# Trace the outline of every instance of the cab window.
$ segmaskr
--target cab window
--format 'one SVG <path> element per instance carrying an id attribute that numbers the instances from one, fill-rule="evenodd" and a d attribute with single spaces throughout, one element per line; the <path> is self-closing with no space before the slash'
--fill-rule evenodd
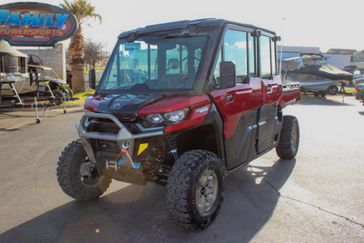
<path id="1" fill-rule="evenodd" d="M 187 59 L 187 48 L 185 45 L 181 45 L 177 44 L 175 48 L 166 51 L 167 66 L 166 73 L 167 74 L 187 74 L 188 72 Z"/>
<path id="2" fill-rule="evenodd" d="M 244 81 L 248 75 L 247 60 L 247 33 L 245 32 L 233 30 L 227 30 L 224 37 L 224 43 L 223 47 L 224 49 L 223 53 L 224 53 L 223 57 L 224 61 L 232 61 L 236 66 L 236 82 L 240 83 Z"/>
<path id="3" fill-rule="evenodd" d="M 271 38 L 270 39 L 270 45 L 271 51 L 272 67 L 272 73 L 273 75 L 277 75 L 277 67 L 276 50 L 276 45 L 274 41 L 273 42 Z"/>
<path id="4" fill-rule="evenodd" d="M 249 64 L 249 77 L 256 77 L 256 67 L 255 48 L 255 39 L 252 34 L 253 33 L 249 33 L 248 36 L 248 46 Z"/>
<path id="5" fill-rule="evenodd" d="M 236 66 L 236 82 L 241 83 L 245 81 L 247 77 L 256 77 L 258 74 L 257 70 L 256 57 L 256 38 L 250 33 L 242 31 L 232 30 L 227 30 L 225 34 L 224 39 L 222 46 L 218 52 L 217 59 L 213 74 L 213 80 L 219 87 L 220 65 L 221 61 L 232 61 Z"/>
<path id="6" fill-rule="evenodd" d="M 262 35 L 260 38 L 259 44 L 260 56 L 260 77 L 264 79 L 268 79 L 272 76 L 272 72 L 271 67 L 272 69 L 271 60 L 271 55 L 270 42 L 270 38 L 267 36 Z"/>
<path id="7" fill-rule="evenodd" d="M 216 64 L 213 75 L 214 81 L 217 86 L 221 85 L 220 84 L 220 64 L 222 61 L 222 54 L 221 50 L 219 50 Z"/>

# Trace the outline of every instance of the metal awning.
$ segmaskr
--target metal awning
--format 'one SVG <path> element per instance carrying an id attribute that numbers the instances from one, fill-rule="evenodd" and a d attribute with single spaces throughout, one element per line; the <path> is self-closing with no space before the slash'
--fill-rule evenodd
<path id="1" fill-rule="evenodd" d="M 0 40 L 0 54 L 13 56 L 18 57 L 27 57 L 27 55 L 26 54 L 19 51 L 10 45 L 7 41 L 3 40 Z"/>

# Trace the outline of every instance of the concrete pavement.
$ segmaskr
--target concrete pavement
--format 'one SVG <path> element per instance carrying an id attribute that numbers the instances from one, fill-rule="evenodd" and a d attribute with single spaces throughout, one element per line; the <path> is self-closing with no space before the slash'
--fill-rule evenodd
<path id="1" fill-rule="evenodd" d="M 295 161 L 280 161 L 273 151 L 253 162 L 246 168 L 225 179 L 225 199 L 221 210 L 215 222 L 206 231 L 190 233 L 179 229 L 168 220 L 164 205 L 165 187 L 153 184 L 142 187 L 114 181 L 109 189 L 102 198 L 94 202 L 82 203 L 75 202 L 63 193 L 57 183 L 55 173 L 57 159 L 66 144 L 77 136 L 73 125 L 80 119 L 81 113 L 74 113 L 52 117 L 38 125 L 23 125 L 14 130 L 1 131 L 0 136 L 0 232 L 0 242 L 201 242 L 205 241 L 222 242 L 364 242 L 364 201 L 362 196 L 364 189 L 363 166 L 364 148 L 364 108 L 351 98 L 346 98 L 346 104 L 335 101 L 314 98 L 303 100 L 301 104 L 287 108 L 286 113 L 296 115 L 299 119 L 301 130 L 301 140 L 300 151 Z"/>

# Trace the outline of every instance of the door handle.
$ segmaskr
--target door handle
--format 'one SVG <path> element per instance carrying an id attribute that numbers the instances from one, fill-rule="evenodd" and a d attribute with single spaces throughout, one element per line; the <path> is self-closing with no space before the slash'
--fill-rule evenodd
<path id="1" fill-rule="evenodd" d="M 227 102 L 231 102 L 232 101 L 234 97 L 233 94 L 230 94 L 225 96 L 225 101 Z"/>
<path id="2" fill-rule="evenodd" d="M 272 86 L 267 86 L 266 91 L 266 93 L 272 93 L 274 90 L 275 89 L 279 86 L 277 85 L 270 85 Z"/>

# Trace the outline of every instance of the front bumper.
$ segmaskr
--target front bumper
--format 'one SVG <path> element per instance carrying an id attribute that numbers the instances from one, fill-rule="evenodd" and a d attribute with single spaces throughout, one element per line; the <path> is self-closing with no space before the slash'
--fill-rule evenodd
<path id="1" fill-rule="evenodd" d="M 145 138 L 154 137 L 163 135 L 163 130 L 155 131 L 145 132 L 138 134 L 133 134 L 122 124 L 118 118 L 111 114 L 88 112 L 86 112 L 81 119 L 79 124 L 76 127 L 79 136 L 81 140 L 88 157 L 92 162 L 96 163 L 95 153 L 92 148 L 91 144 L 89 143 L 88 139 L 104 140 L 116 142 L 120 150 L 120 153 L 123 159 L 119 162 L 127 167 L 131 167 L 135 169 L 139 169 L 141 165 L 137 165 L 137 162 L 133 162 L 132 157 L 134 153 L 135 140 Z M 87 120 L 92 118 L 101 119 L 106 119 L 116 124 L 119 129 L 117 134 L 112 133 L 90 132 L 87 131 L 87 127 L 84 125 L 89 121 Z"/>

